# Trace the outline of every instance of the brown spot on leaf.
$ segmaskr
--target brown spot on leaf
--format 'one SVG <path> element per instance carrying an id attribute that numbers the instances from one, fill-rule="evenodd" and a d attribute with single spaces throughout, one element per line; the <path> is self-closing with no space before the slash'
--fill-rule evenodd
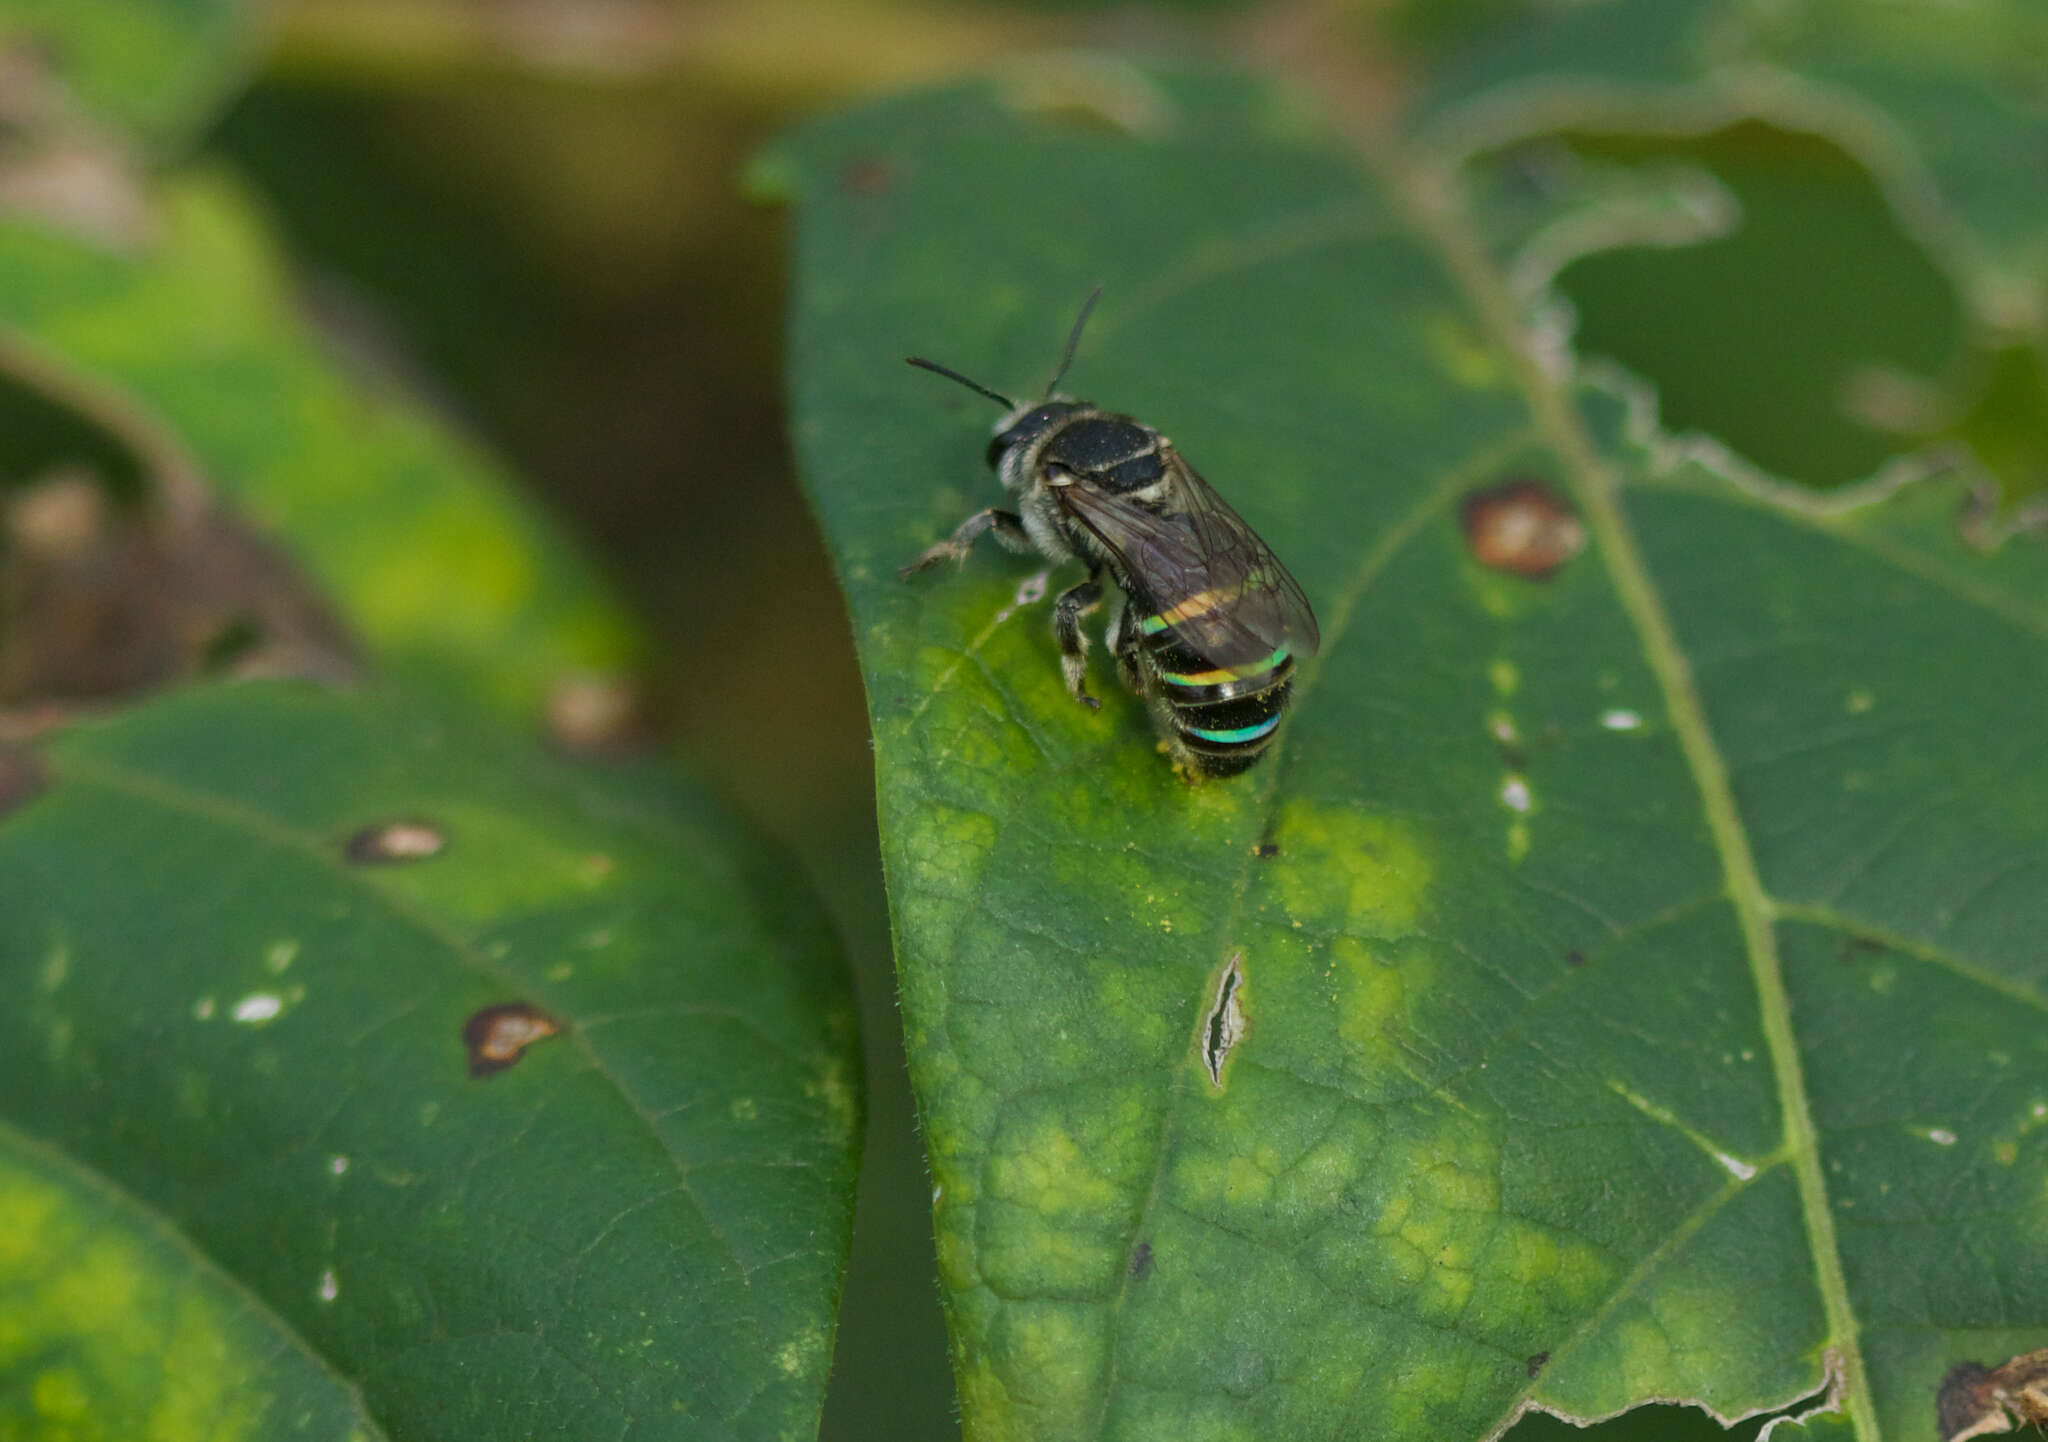
<path id="1" fill-rule="evenodd" d="M 465 1023 L 462 1035 L 469 1054 L 469 1070 L 472 1077 L 488 1077 L 517 1063 L 530 1045 L 558 1034 L 560 1028 L 553 1019 L 529 1004 L 521 1002 L 484 1008 L 471 1015 Z"/>
<path id="2" fill-rule="evenodd" d="M 1551 1355 L 1547 1350 L 1532 1355 L 1527 1360 L 1526 1369 L 1528 1377 L 1532 1379 L 1537 1378 L 1548 1363 Z"/>
<path id="3" fill-rule="evenodd" d="M 1550 484 L 1531 478 L 1518 478 L 1465 496 L 1461 509 L 1463 529 L 1470 552 L 1486 567 L 1538 580 L 1550 576 L 1584 548 L 1584 526 L 1559 493 Z"/>
<path id="4" fill-rule="evenodd" d="M 12 812 L 40 793 L 46 783 L 46 775 L 39 762 L 26 751 L 0 747 L 0 819 L 4 819 Z"/>
<path id="5" fill-rule="evenodd" d="M 1140 1240 L 1133 1249 L 1129 1261 L 1129 1275 L 1134 1279 L 1142 1280 L 1148 1275 L 1152 1264 L 1152 1248 L 1149 1241 Z"/>
<path id="6" fill-rule="evenodd" d="M 1940 1442 L 1961 1442 L 1968 1438 L 2010 1432 L 2015 1423 L 2048 1424 L 2048 1348 L 2015 1357 L 1996 1369 L 1968 1361 L 1952 1368 L 1941 1384 L 1936 1401 Z"/>
<path id="7" fill-rule="evenodd" d="M 894 164 L 883 158 L 872 156 L 861 156 L 850 160 L 841 168 L 840 181 L 842 189 L 849 194 L 871 198 L 886 194 L 894 187 L 897 171 Z"/>
<path id="8" fill-rule="evenodd" d="M 1586 964 L 1586 959 L 1582 951 L 1573 948 L 1567 954 L 1567 964 L 1573 968 L 1582 967 Z"/>
<path id="9" fill-rule="evenodd" d="M 647 720 L 642 692 L 632 681 L 621 676 L 585 673 L 560 678 L 552 687 L 545 706 L 548 737 L 559 748 L 571 754 L 590 757 L 619 756 L 647 748 L 652 742 L 652 729 Z"/>
<path id="10" fill-rule="evenodd" d="M 345 852 L 348 860 L 361 864 L 384 864 L 416 861 L 433 857 L 446 848 L 445 834 L 433 825 L 415 821 L 395 821 L 365 827 L 353 834 L 346 843 Z"/>
<path id="11" fill-rule="evenodd" d="M 1280 853 L 1280 848 L 1277 843 L 1269 842 L 1263 842 L 1254 847 L 1254 855 L 1261 860 L 1268 860 L 1277 857 Z"/>

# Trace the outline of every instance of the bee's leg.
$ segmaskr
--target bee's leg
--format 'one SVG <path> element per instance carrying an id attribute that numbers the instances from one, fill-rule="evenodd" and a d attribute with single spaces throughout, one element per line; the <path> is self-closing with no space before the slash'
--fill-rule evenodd
<path id="1" fill-rule="evenodd" d="M 1029 553 L 1035 549 L 1018 515 L 992 508 L 975 513 L 959 525 L 948 539 L 933 545 L 914 561 L 899 570 L 900 578 L 907 580 L 949 559 L 964 563 L 975 541 L 985 532 L 993 530 L 998 542 L 1011 551 Z"/>
<path id="2" fill-rule="evenodd" d="M 1085 686 L 1086 640 L 1080 628 L 1080 619 L 1102 601 L 1099 567 L 1090 578 L 1068 589 L 1056 599 L 1054 611 L 1054 631 L 1061 654 L 1062 669 L 1070 693 L 1078 700 L 1092 709 L 1099 709 L 1101 703 L 1088 693 Z"/>
<path id="3" fill-rule="evenodd" d="M 1138 629 L 1132 622 L 1127 596 L 1120 592 L 1112 598 L 1113 610 L 1106 631 L 1106 646 L 1116 660 L 1120 679 L 1129 690 L 1142 695 L 1143 679 L 1138 660 Z"/>

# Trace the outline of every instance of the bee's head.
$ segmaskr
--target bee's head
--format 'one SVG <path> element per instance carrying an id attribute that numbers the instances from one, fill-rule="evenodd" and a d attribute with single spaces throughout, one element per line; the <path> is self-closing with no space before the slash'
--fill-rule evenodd
<path id="1" fill-rule="evenodd" d="M 1064 396 L 1052 396 L 1044 400 L 1013 408 L 997 422 L 987 448 L 986 459 L 991 469 L 1002 472 L 1004 458 L 1013 452 L 1021 455 L 1068 417 L 1090 407 Z"/>
<path id="2" fill-rule="evenodd" d="M 1085 301 L 1070 333 L 1059 365 L 1041 400 L 1020 405 L 1010 398 L 954 370 L 921 357 L 909 357 L 907 363 L 945 377 L 1005 406 L 1006 413 L 996 426 L 986 453 L 987 462 L 1008 490 L 1021 491 L 1027 485 L 1025 458 L 1034 451 L 1036 444 L 1074 413 L 1092 408 L 1056 391 L 1071 363 L 1083 328 L 1103 289 L 1098 285 Z"/>

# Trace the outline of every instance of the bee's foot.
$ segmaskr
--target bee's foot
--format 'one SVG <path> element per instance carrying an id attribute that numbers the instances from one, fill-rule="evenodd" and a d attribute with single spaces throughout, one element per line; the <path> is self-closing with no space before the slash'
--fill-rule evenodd
<path id="1" fill-rule="evenodd" d="M 897 571 L 900 580 L 909 581 L 950 559 L 964 564 L 966 551 L 958 550 L 946 543 L 940 543 Z"/>

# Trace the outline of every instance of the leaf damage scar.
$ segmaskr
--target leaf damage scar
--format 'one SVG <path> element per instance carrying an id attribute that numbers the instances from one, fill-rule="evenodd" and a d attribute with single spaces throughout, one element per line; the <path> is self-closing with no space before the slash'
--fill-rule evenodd
<path id="1" fill-rule="evenodd" d="M 472 1014 L 465 1022 L 462 1035 L 468 1051 L 470 1075 L 474 1078 L 487 1078 L 517 1063 L 530 1045 L 558 1034 L 560 1029 L 556 1021 L 528 1003 L 520 1002 L 483 1008 Z"/>
<path id="2" fill-rule="evenodd" d="M 1213 1086 L 1220 1089 L 1222 1085 L 1222 1070 L 1228 1055 L 1245 1033 L 1246 1021 L 1240 998 L 1243 981 L 1242 965 L 1244 953 L 1240 950 L 1231 956 L 1220 979 L 1202 1032 L 1202 1059 Z"/>

